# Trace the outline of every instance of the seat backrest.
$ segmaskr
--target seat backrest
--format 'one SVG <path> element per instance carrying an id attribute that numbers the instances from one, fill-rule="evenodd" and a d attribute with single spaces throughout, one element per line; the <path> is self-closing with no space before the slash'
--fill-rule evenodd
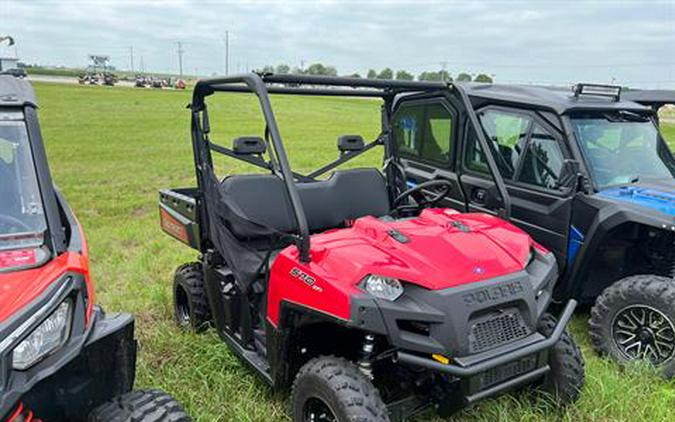
<path id="1" fill-rule="evenodd" d="M 341 227 L 348 220 L 352 220 L 369 215 L 379 217 L 390 213 L 390 206 L 384 179 L 377 169 L 355 169 L 351 170 L 336 171 L 329 179 L 320 181 L 296 183 L 297 191 L 303 206 L 308 223 L 311 232 L 319 232 L 330 228 Z M 295 232 L 297 227 L 292 207 L 283 181 L 274 175 L 239 175 L 227 177 L 220 185 L 221 192 L 230 206 L 247 219 L 282 232 Z M 243 228 L 234 226 L 230 228 L 236 236 L 243 239 L 253 237 Z"/>

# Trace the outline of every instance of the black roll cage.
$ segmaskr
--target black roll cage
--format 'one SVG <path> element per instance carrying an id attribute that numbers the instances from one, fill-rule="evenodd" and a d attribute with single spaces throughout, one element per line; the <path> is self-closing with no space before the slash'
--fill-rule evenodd
<path id="1" fill-rule="evenodd" d="M 195 86 L 190 106 L 192 117 L 191 129 L 197 181 L 200 192 L 205 192 L 203 188 L 207 182 L 204 166 L 213 169 L 212 151 L 228 156 L 271 171 L 283 180 L 298 227 L 299 235 L 295 238 L 301 262 L 310 262 L 310 235 L 307 220 L 294 181 L 309 182 L 378 145 L 384 145 L 384 160 L 390 198 L 395 197 L 395 187 L 389 182 L 396 179 L 395 166 L 401 167 L 397 156 L 391 129 L 391 121 L 395 97 L 400 94 L 450 90 L 456 91 L 464 106 L 484 151 L 488 151 L 488 144 L 468 95 L 462 86 L 446 82 L 429 82 L 318 76 L 310 75 L 283 75 L 251 73 L 199 80 Z M 382 113 L 382 130 L 379 136 L 365 145 L 362 150 L 345 152 L 337 159 L 305 175 L 291 170 L 268 94 L 280 94 L 310 96 L 332 96 L 378 98 L 383 99 Z M 270 158 L 269 163 L 261 157 L 237 154 L 231 149 L 211 142 L 208 136 L 210 129 L 205 98 L 216 92 L 252 93 L 257 96 L 266 125 L 265 141 Z M 500 195 L 503 207 L 499 215 L 508 219 L 510 215 L 510 198 L 492 155 L 485 153 L 489 169 Z M 202 230 L 208 232 L 206 215 L 202 215 Z"/>

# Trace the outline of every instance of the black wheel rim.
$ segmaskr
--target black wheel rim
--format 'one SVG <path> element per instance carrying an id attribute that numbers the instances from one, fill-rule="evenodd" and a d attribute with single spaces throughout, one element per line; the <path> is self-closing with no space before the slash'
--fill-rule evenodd
<path id="1" fill-rule="evenodd" d="M 312 398 L 308 399 L 304 406 L 303 413 L 303 422 L 337 422 L 337 419 L 335 415 L 328 405 L 322 400 L 313 396 Z"/>
<path id="2" fill-rule="evenodd" d="M 657 366 L 661 365 L 671 359 L 675 353 L 675 325 L 672 320 L 659 310 L 645 305 L 632 305 L 624 308 L 616 314 L 612 324 L 612 336 L 615 344 L 626 359 L 631 360 L 646 360 Z"/>
<path id="3" fill-rule="evenodd" d="M 182 287 L 178 286 L 175 293 L 175 311 L 177 323 L 182 327 L 186 327 L 190 325 L 191 320 L 190 315 L 190 310 L 188 304 L 188 297 L 186 292 Z"/>

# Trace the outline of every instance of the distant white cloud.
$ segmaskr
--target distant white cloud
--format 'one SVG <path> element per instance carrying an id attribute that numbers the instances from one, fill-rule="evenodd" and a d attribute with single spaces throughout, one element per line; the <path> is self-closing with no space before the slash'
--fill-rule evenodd
<path id="1" fill-rule="evenodd" d="M 564 83 L 582 80 L 645 86 L 675 87 L 675 1 L 574 1 L 466 1 L 462 2 L 342 1 L 285 1 L 269 2 L 247 1 L 99 1 L 0 0 L 0 29 L 16 37 L 18 54 L 24 61 L 46 64 L 85 65 L 89 53 L 109 54 L 118 68 L 129 68 L 129 47 L 134 46 L 135 68 L 139 68 L 142 58 L 145 69 L 155 71 L 177 71 L 177 41 L 183 42 L 185 72 L 203 74 L 222 73 L 224 69 L 224 33 L 230 31 L 230 70 L 241 71 L 267 64 L 285 63 L 295 66 L 319 61 L 336 66 L 341 73 L 366 72 L 370 68 L 406 69 L 414 73 L 439 69 L 444 64 L 453 75 L 462 71 L 492 73 L 501 81 Z"/>

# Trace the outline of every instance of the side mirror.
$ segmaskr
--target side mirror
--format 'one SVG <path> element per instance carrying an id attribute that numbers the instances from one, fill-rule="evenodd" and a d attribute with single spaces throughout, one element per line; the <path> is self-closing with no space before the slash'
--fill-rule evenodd
<path id="1" fill-rule="evenodd" d="M 338 138 L 338 149 L 342 155 L 348 152 L 360 151 L 364 149 L 365 145 L 363 137 L 359 135 L 343 135 Z"/>
<path id="2" fill-rule="evenodd" d="M 249 136 L 239 137 L 234 139 L 233 144 L 233 150 L 236 154 L 247 155 L 260 155 L 266 153 L 266 146 L 265 141 L 259 137 Z"/>
<path id="3" fill-rule="evenodd" d="M 575 191 L 581 190 L 585 185 L 583 176 L 580 169 L 581 167 L 579 161 L 572 159 L 564 159 L 561 175 L 558 185 L 560 188 L 567 189 L 571 189 Z"/>

